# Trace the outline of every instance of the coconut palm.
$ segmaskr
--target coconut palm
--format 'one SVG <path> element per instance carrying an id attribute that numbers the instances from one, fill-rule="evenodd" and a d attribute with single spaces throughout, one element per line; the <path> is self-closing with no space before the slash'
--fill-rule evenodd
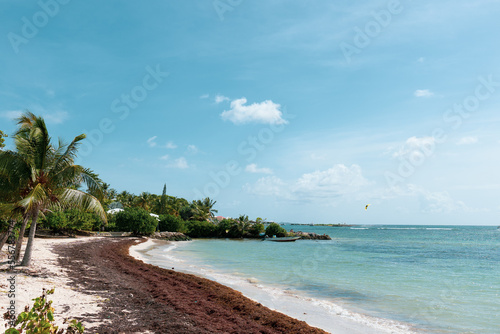
<path id="1" fill-rule="evenodd" d="M 7 137 L 6 133 L 5 135 L 0 129 L 0 150 L 5 147 L 4 141 L 4 137 Z"/>
<path id="2" fill-rule="evenodd" d="M 135 195 L 130 193 L 126 191 L 123 191 L 116 196 L 116 200 L 121 203 L 124 207 L 132 207 L 134 201 Z"/>
<path id="3" fill-rule="evenodd" d="M 79 143 L 87 136 L 83 134 L 78 136 L 67 146 L 60 139 L 57 147 L 53 146 L 43 118 L 36 116 L 29 111 L 18 118 L 19 129 L 14 136 L 16 151 L 0 151 L 0 183 L 5 186 L 0 189 L 0 198 L 9 198 L 9 205 L 12 212 L 18 212 L 22 214 L 23 222 L 20 233 L 24 230 L 29 220 L 31 220 L 28 241 L 21 266 L 29 266 L 31 259 L 33 243 L 39 216 L 48 211 L 53 211 L 71 207 L 76 207 L 97 213 L 105 223 L 106 216 L 100 202 L 96 197 L 77 189 L 84 182 L 91 193 L 97 193 L 100 189 L 99 181 L 95 179 L 95 175 L 92 171 L 74 163 Z M 22 243 L 23 234 L 19 236 Z"/>
<path id="4" fill-rule="evenodd" d="M 210 218 L 214 217 L 214 213 L 215 213 L 219 212 L 213 208 L 216 202 L 215 200 L 212 200 L 208 197 L 202 200 L 197 200 L 193 201 L 192 205 L 194 210 L 194 218 L 201 221 L 205 220 L 209 220 Z"/>
<path id="5" fill-rule="evenodd" d="M 144 210 L 149 211 L 150 209 L 150 204 L 152 197 L 153 199 L 152 194 L 151 194 L 147 192 L 142 192 L 140 195 L 135 197 L 134 200 L 134 206 L 137 207 L 143 208 Z"/>

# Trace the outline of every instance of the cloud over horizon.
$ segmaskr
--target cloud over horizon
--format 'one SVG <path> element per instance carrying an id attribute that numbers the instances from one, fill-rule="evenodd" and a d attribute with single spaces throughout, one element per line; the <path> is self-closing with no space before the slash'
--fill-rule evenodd
<path id="1" fill-rule="evenodd" d="M 225 111 L 220 115 L 223 120 L 228 120 L 235 124 L 257 123 L 270 124 L 287 124 L 288 122 L 282 118 L 281 105 L 269 100 L 264 101 L 260 103 L 254 103 L 246 106 L 247 100 L 245 97 L 231 101 L 230 105 L 231 109 Z"/>
<path id="2" fill-rule="evenodd" d="M 284 199 L 299 200 L 329 199 L 355 193 L 364 186 L 370 185 L 370 182 L 363 177 L 361 167 L 354 164 L 349 167 L 342 164 L 338 164 L 330 168 L 322 171 L 318 170 L 311 173 L 306 173 L 297 179 L 292 181 L 286 182 L 275 176 L 264 177 L 258 180 L 254 185 L 246 184 L 244 188 L 247 192 L 255 194 L 276 196 Z"/>
<path id="3" fill-rule="evenodd" d="M 414 96 L 419 97 L 427 98 L 435 95 L 434 94 L 434 93 L 427 89 L 423 89 L 421 90 L 417 90 L 414 92 Z"/>
<path id="4" fill-rule="evenodd" d="M 270 174 L 274 173 L 273 172 L 270 168 L 260 168 L 255 164 L 250 164 L 246 166 L 245 171 L 251 173 Z"/>

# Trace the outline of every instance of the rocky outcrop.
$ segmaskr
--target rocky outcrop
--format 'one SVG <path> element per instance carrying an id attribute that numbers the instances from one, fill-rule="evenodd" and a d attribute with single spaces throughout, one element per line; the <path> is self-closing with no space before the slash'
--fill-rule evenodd
<path id="1" fill-rule="evenodd" d="M 321 235 L 311 232 L 306 232 L 298 231 L 296 232 L 292 230 L 290 230 L 290 234 L 292 234 L 301 238 L 301 239 L 312 240 L 331 240 L 331 238 L 330 236 L 325 234 Z"/>
<path id="2" fill-rule="evenodd" d="M 151 238 L 164 240 L 171 241 L 190 241 L 191 239 L 190 237 L 185 235 L 185 234 L 178 232 L 155 232 L 151 237 Z"/>

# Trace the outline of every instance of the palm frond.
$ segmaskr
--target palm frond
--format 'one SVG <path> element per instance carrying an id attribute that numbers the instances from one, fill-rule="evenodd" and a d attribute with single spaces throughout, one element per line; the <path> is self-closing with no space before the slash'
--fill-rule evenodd
<path id="1" fill-rule="evenodd" d="M 20 188 L 31 178 L 30 175 L 31 171 L 30 166 L 26 161 L 24 157 L 17 152 L 9 151 L 2 151 L 0 154 L 0 193 L 12 192 Z"/>
<path id="2" fill-rule="evenodd" d="M 86 138 L 86 134 L 81 134 L 73 139 L 73 141 L 67 146 L 64 151 L 64 145 L 60 140 L 59 146 L 56 152 L 55 161 L 54 165 L 50 169 L 54 171 L 59 171 L 63 169 L 67 166 L 73 164 L 76 157 L 77 152 L 80 141 Z"/>
<path id="3" fill-rule="evenodd" d="M 59 198 L 60 198 L 60 202 L 63 207 L 77 207 L 83 210 L 93 212 L 99 215 L 101 219 L 105 222 L 107 222 L 106 214 L 99 200 L 95 197 L 89 194 L 79 190 L 71 189 L 66 189 Z"/>
<path id="4" fill-rule="evenodd" d="M 25 212 L 33 212 L 38 210 L 48 203 L 50 201 L 50 197 L 47 193 L 44 188 L 42 184 L 37 184 L 30 192 L 29 194 L 19 201 L 17 203 L 20 207 L 24 208 Z"/>

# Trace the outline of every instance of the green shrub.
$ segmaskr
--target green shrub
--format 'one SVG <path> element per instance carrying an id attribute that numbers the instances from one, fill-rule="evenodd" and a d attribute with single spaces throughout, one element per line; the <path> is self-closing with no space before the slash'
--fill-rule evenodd
<path id="1" fill-rule="evenodd" d="M 160 231 L 175 232 L 179 232 L 183 231 L 185 222 L 180 217 L 168 214 L 164 214 L 166 215 L 160 215 L 159 228 Z"/>
<path id="2" fill-rule="evenodd" d="M 284 237 L 287 235 L 287 231 L 277 223 L 272 223 L 266 228 L 265 232 L 267 236 L 271 237 L 275 235 L 277 236 L 275 237 Z"/>
<path id="3" fill-rule="evenodd" d="M 259 223 L 254 223 L 249 227 L 248 232 L 249 236 L 253 237 L 257 237 L 266 230 L 263 224 Z"/>
<path id="4" fill-rule="evenodd" d="M 69 223 L 64 212 L 60 211 L 56 211 L 58 212 L 51 212 L 47 214 L 46 214 L 44 218 L 42 218 L 42 225 L 46 228 L 56 232 L 60 232 L 69 229 Z"/>
<path id="5" fill-rule="evenodd" d="M 156 218 L 151 216 L 145 209 L 139 208 L 133 207 L 135 208 L 128 208 L 116 214 L 116 229 L 123 232 L 131 232 L 137 235 L 149 235 L 155 232 L 158 222 Z"/>
<path id="6" fill-rule="evenodd" d="M 53 293 L 54 289 L 46 291 L 43 289 L 42 296 L 33 299 L 34 304 L 30 311 L 27 305 L 25 311 L 25 312 L 20 313 L 15 321 L 11 319 L 11 315 L 8 311 L 3 318 L 10 319 L 9 323 L 15 322 L 5 333 L 8 334 L 18 334 L 22 333 L 31 334 L 37 333 L 42 334 L 71 334 L 84 333 L 84 326 L 75 320 L 71 320 L 66 330 L 61 329 L 53 324 L 54 320 L 54 309 L 52 306 L 52 301 L 47 301 L 46 296 Z M 19 325 L 18 329 L 14 328 Z"/>
<path id="7" fill-rule="evenodd" d="M 75 208 L 73 209 L 65 210 L 64 212 L 71 228 L 76 230 L 95 231 L 100 230 L 104 223 L 96 213 L 86 212 Z"/>
<path id="8" fill-rule="evenodd" d="M 181 218 L 185 221 L 189 221 L 194 215 L 194 211 L 191 205 L 185 205 L 179 210 L 179 214 Z"/>
<path id="9" fill-rule="evenodd" d="M 107 224 L 105 228 L 106 231 L 118 231 L 116 227 L 116 214 L 107 213 Z"/>
<path id="10" fill-rule="evenodd" d="M 193 238 L 207 238 L 216 236 L 216 227 L 213 223 L 206 221 L 192 221 L 194 220 L 186 222 L 187 235 Z"/>
<path id="11" fill-rule="evenodd" d="M 229 230 L 230 232 L 231 228 L 235 223 L 235 221 L 231 219 L 224 219 L 221 221 L 216 225 L 215 226 L 214 231 L 216 236 L 219 237 L 224 237 L 231 238 L 230 234 L 229 236 Z"/>
<path id="12" fill-rule="evenodd" d="M 71 232 L 79 230 L 92 231 L 100 230 L 103 225 L 103 223 L 99 216 L 93 213 L 82 211 L 75 208 L 62 211 L 51 212 L 45 215 L 45 217 L 41 220 L 44 227 L 56 232 Z"/>
<path id="13" fill-rule="evenodd" d="M 10 224 L 9 223 L 8 219 L 0 217 L 0 233 L 6 232 L 8 229 Z"/>

